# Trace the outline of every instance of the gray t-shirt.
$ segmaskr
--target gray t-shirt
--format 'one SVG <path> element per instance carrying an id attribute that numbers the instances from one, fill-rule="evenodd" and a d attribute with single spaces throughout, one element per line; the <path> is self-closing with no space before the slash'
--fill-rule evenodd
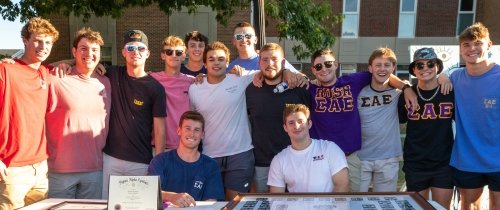
<path id="1" fill-rule="evenodd" d="M 358 108 L 361 120 L 362 142 L 361 150 L 357 153 L 361 160 L 379 160 L 402 156 L 402 149 L 400 136 L 399 121 L 397 109 L 398 99 L 402 91 L 391 88 L 381 92 L 376 91 L 369 85 L 362 89 L 360 94 L 358 97 Z"/>

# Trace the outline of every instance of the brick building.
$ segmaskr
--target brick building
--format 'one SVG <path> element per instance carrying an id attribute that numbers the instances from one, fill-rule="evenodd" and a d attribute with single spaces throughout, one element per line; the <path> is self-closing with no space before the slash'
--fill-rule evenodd
<path id="1" fill-rule="evenodd" d="M 338 40 L 333 48 L 337 53 L 341 67 L 340 74 L 367 69 L 367 61 L 370 54 L 377 47 L 386 46 L 394 49 L 398 57 L 398 68 L 403 77 L 407 77 L 406 70 L 410 60 L 409 45 L 457 45 L 457 34 L 466 26 L 477 21 L 483 22 L 490 29 L 494 43 L 500 43 L 500 23 L 495 18 L 495 12 L 500 10 L 500 1 L 492 0 L 345 0 L 330 0 L 333 12 L 337 14 L 345 14 L 345 21 L 333 30 Z M 114 19 L 108 17 L 98 18 L 91 18 L 89 22 L 83 23 L 79 18 L 56 15 L 48 17 L 61 33 L 61 37 L 53 49 L 49 62 L 69 58 L 73 34 L 83 26 L 90 26 L 95 30 L 101 31 L 106 43 L 103 52 L 103 60 L 112 64 L 123 64 L 121 53 L 124 31 L 131 29 L 141 29 L 148 35 L 151 55 L 147 62 L 147 70 L 159 70 L 163 68 L 160 58 L 161 44 L 164 37 L 170 34 L 181 35 L 192 30 L 197 30 L 207 35 L 211 41 L 218 40 L 224 42 L 232 51 L 232 59 L 237 54 L 231 44 L 232 32 L 235 24 L 242 21 L 251 22 L 252 12 L 250 8 L 236 11 L 235 15 L 231 18 L 227 27 L 216 23 L 215 14 L 210 8 L 202 8 L 195 14 L 190 15 L 186 12 L 176 12 L 169 17 L 153 5 L 146 7 L 139 7 L 126 9 L 122 17 Z M 280 41 L 285 50 L 286 58 L 298 67 L 307 71 L 309 67 L 309 59 L 300 61 L 295 58 L 291 49 L 296 42 L 288 40 Z M 275 21 L 269 19 L 266 28 L 267 42 L 278 42 Z"/>

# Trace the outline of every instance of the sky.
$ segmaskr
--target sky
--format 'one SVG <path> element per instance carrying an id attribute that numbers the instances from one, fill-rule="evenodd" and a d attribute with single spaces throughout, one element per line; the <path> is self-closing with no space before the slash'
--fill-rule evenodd
<path id="1" fill-rule="evenodd" d="M 17 19 L 13 22 L 6 20 L 5 20 L 0 15 L 0 29 L 1 27 L 2 31 L 0 34 L 0 49 L 24 49 L 23 44 L 21 38 L 20 32 L 22 27 L 24 24 L 19 21 L 21 20 Z M 20 1 L 18 0 L 13 0 L 14 3 L 18 3 Z"/>
<path id="2" fill-rule="evenodd" d="M 0 34 L 0 49 L 22 49 L 23 47 L 20 32 L 23 25 L 17 18 L 17 20 L 13 22 L 7 20 L 3 20 L 0 16 L 0 28 L 2 28 L 2 32 Z"/>

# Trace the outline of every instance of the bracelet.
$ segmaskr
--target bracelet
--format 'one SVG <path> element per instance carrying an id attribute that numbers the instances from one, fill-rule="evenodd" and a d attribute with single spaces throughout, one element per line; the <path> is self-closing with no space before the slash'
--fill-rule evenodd
<path id="1" fill-rule="evenodd" d="M 403 89 L 401 89 L 403 93 L 404 91 L 404 90 L 411 87 L 411 85 L 409 84 L 405 84 L 402 88 Z"/>

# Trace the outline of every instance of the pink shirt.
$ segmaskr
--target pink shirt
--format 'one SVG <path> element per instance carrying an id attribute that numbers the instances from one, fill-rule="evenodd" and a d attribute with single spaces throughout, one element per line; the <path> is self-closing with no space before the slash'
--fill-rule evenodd
<path id="1" fill-rule="evenodd" d="M 52 77 L 53 81 L 53 89 L 51 89 L 49 96 L 49 108 L 46 116 L 48 147 L 49 156 L 48 160 L 49 172 L 64 173 L 85 172 L 89 172 L 102 170 L 102 150 L 105 145 L 108 132 L 108 127 L 111 104 L 111 86 L 108 78 L 104 76 L 94 75 L 88 79 L 81 76 L 74 70 L 64 78 L 60 78 Z"/>
<path id="2" fill-rule="evenodd" d="M 188 94 L 189 86 L 194 82 L 194 77 L 184 74 L 180 73 L 180 75 L 176 77 L 174 76 L 168 76 L 163 72 L 157 72 L 151 73 L 151 76 L 161 83 L 165 89 L 166 97 L 167 110 L 166 125 L 166 148 L 171 149 L 176 149 L 179 144 L 179 137 L 177 133 L 177 129 L 181 115 L 186 111 L 190 110 L 190 102 Z"/>

